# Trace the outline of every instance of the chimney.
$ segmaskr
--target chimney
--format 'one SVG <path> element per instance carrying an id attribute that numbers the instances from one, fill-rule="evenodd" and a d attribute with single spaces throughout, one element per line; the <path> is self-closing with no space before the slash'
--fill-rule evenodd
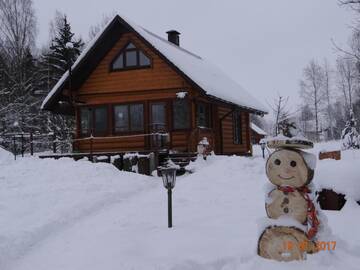
<path id="1" fill-rule="evenodd" d="M 168 35 L 168 41 L 178 46 L 180 45 L 180 39 L 179 37 L 180 33 L 178 31 L 174 30 L 170 30 L 166 32 Z"/>

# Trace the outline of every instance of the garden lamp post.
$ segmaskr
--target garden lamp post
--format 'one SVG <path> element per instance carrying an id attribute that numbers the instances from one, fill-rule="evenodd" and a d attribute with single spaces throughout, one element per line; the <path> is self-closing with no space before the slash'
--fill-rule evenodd
<path id="1" fill-rule="evenodd" d="M 168 227 L 171 228 L 172 226 L 172 190 L 175 186 L 176 178 L 176 172 L 178 170 L 174 167 L 164 167 L 166 168 L 161 168 L 161 173 L 164 187 L 167 189 L 168 193 Z"/>
<path id="2" fill-rule="evenodd" d="M 262 150 L 262 154 L 264 159 L 265 159 L 265 151 L 266 143 L 264 139 L 261 139 L 259 143 Z"/>
<path id="3" fill-rule="evenodd" d="M 73 101 L 72 98 L 72 90 L 71 81 L 72 71 L 71 56 L 71 52 L 74 48 L 74 44 L 70 41 L 65 44 L 67 57 L 67 61 L 69 77 L 69 87 L 70 103 L 74 102 Z"/>

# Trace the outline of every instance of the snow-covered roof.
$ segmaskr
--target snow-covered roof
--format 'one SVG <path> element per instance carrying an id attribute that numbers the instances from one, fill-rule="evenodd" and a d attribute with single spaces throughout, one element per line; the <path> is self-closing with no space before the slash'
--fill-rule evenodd
<path id="1" fill-rule="evenodd" d="M 209 95 L 237 105 L 241 107 L 263 113 L 267 113 L 267 108 L 260 102 L 244 89 L 236 82 L 225 74 L 222 70 L 207 60 L 181 47 L 176 45 L 123 17 L 117 15 L 88 45 L 86 49 L 82 53 L 74 64 L 73 69 L 79 64 L 97 42 L 97 41 L 116 19 L 124 23 L 151 45 L 156 50 L 176 67 L 186 76 Z M 55 93 L 56 94 L 67 79 L 69 74 L 65 73 L 58 83 L 53 88 L 42 104 L 42 108 L 45 108 L 47 104 Z"/>
<path id="2" fill-rule="evenodd" d="M 266 132 L 259 127 L 253 123 L 251 123 L 251 129 L 257 133 L 257 134 L 266 136 L 267 134 Z"/>

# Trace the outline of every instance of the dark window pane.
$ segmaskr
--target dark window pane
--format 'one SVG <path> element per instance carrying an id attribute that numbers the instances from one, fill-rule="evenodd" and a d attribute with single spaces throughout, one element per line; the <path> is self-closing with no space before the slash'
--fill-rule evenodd
<path id="1" fill-rule="evenodd" d="M 177 129 L 184 129 L 189 128 L 190 121 L 189 112 L 189 104 L 187 100 L 181 99 L 183 100 L 177 100 L 173 102 L 173 116 L 174 128 Z"/>
<path id="2" fill-rule="evenodd" d="M 234 138 L 234 143 L 237 144 L 242 144 L 242 127 L 241 116 L 240 112 L 234 112 L 233 116 L 233 120 Z"/>
<path id="3" fill-rule="evenodd" d="M 209 127 L 210 119 L 209 120 L 210 115 L 209 114 L 209 110 L 207 105 L 202 103 L 199 103 L 197 106 L 197 123 L 199 127 Z"/>
<path id="4" fill-rule="evenodd" d="M 106 107 L 103 107 L 99 108 L 94 108 L 95 112 L 95 118 L 94 133 L 97 134 L 105 134 L 107 131 L 107 109 Z"/>
<path id="5" fill-rule="evenodd" d="M 128 106 L 126 105 L 118 105 L 114 107 L 114 112 L 115 128 L 115 132 L 121 132 L 128 131 L 129 129 L 129 125 L 128 118 L 129 120 L 128 113 Z"/>
<path id="6" fill-rule="evenodd" d="M 91 118 L 91 111 L 88 109 L 90 108 L 81 108 L 80 113 L 80 130 L 82 135 L 89 135 L 90 133 L 92 119 Z"/>
<path id="7" fill-rule="evenodd" d="M 164 103 L 161 103 L 157 104 L 152 104 L 151 107 L 151 117 L 152 123 L 151 123 L 153 131 L 154 130 L 162 130 L 165 128 L 166 122 L 166 118 L 165 114 L 166 112 L 165 105 Z"/>
<path id="8" fill-rule="evenodd" d="M 127 47 L 125 48 L 128 49 L 132 49 L 136 48 L 134 44 L 133 43 L 129 43 Z"/>
<path id="9" fill-rule="evenodd" d="M 143 104 L 132 104 L 134 105 L 130 105 L 130 115 L 131 131 L 142 131 L 144 128 L 144 119 Z"/>
<path id="10" fill-rule="evenodd" d="M 137 64 L 137 55 L 136 51 L 127 51 L 126 54 L 126 65 L 127 67 L 136 66 Z"/>
<path id="11" fill-rule="evenodd" d="M 139 60 L 140 66 L 149 66 L 150 64 L 150 59 L 144 54 L 140 51 L 139 54 Z"/>
<path id="12" fill-rule="evenodd" d="M 115 69 L 120 69 L 124 68 L 123 59 L 123 54 L 120 54 L 117 59 L 113 62 L 113 64 L 112 68 Z"/>

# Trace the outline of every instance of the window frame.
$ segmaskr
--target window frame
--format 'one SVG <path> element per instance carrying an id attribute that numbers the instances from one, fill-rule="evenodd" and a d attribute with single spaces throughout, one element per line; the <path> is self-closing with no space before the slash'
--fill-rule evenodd
<path id="1" fill-rule="evenodd" d="M 189 99 L 185 97 L 186 98 L 180 99 L 178 98 L 171 100 L 171 111 L 172 117 L 171 121 L 172 125 L 172 130 L 177 131 L 187 131 L 191 129 L 192 118 L 191 109 L 191 104 Z M 175 118 L 174 120 L 175 115 L 174 104 L 177 101 L 184 101 L 187 103 L 188 107 L 188 127 L 186 128 L 175 128 Z"/>
<path id="2" fill-rule="evenodd" d="M 129 102 L 125 103 L 118 103 L 112 104 L 111 112 L 112 114 L 112 130 L 113 134 L 118 135 L 137 134 L 142 134 L 145 132 L 146 118 L 146 114 L 145 110 L 146 110 L 145 102 Z M 142 130 L 132 131 L 131 128 L 131 121 L 130 106 L 133 105 L 142 105 L 143 111 L 143 126 Z M 116 131 L 116 126 L 115 107 L 118 106 L 125 106 L 127 107 L 128 117 L 128 130 L 124 131 Z"/>
<path id="3" fill-rule="evenodd" d="M 110 63 L 109 70 L 111 72 L 118 72 L 131 70 L 144 69 L 152 68 L 153 59 L 145 52 L 136 45 L 133 41 L 129 40 L 126 44 L 115 56 Z M 136 65 L 132 66 L 127 66 L 126 63 L 126 54 L 127 52 L 131 52 L 133 51 L 137 52 L 136 53 Z M 113 68 L 114 63 L 122 53 L 123 55 L 123 68 Z M 150 63 L 149 65 L 140 65 L 140 52 L 141 52 L 149 59 Z M 133 48 L 127 49 L 127 46 L 132 43 L 135 47 L 136 48 Z"/>
<path id="4" fill-rule="evenodd" d="M 78 110 L 78 131 L 79 137 L 83 138 L 90 137 L 91 135 L 95 137 L 107 136 L 109 133 L 109 114 L 108 105 L 106 104 L 102 104 L 100 105 L 92 105 L 80 106 Z M 95 126 L 96 120 L 96 115 L 95 110 L 99 108 L 104 108 L 106 112 L 106 128 L 104 132 L 96 132 Z M 85 133 L 82 132 L 81 123 L 81 110 L 84 109 L 90 110 L 90 117 L 89 132 Z"/>
<path id="5" fill-rule="evenodd" d="M 233 131 L 233 143 L 237 145 L 239 145 L 243 144 L 242 132 L 243 130 L 242 126 L 243 122 L 242 115 L 241 111 L 234 111 L 232 115 L 233 115 L 232 119 Z"/>
<path id="6" fill-rule="evenodd" d="M 212 116 L 211 103 L 204 102 L 202 101 L 198 101 L 196 104 L 196 127 L 199 128 L 204 128 L 211 129 L 212 127 Z M 199 123 L 199 117 L 198 113 L 199 105 L 203 105 L 205 106 L 206 126 L 200 126 Z"/>

